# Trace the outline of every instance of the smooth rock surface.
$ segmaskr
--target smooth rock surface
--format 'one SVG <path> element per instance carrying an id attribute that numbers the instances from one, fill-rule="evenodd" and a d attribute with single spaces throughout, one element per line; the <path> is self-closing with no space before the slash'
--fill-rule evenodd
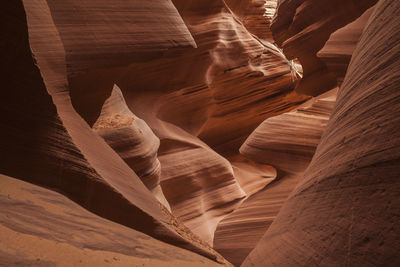
<path id="1" fill-rule="evenodd" d="M 295 110 L 266 120 L 250 135 L 239 151 L 242 155 L 260 164 L 267 164 L 273 166 L 277 169 L 277 177 L 263 189 L 248 198 L 232 213 L 223 219 L 218 225 L 215 235 L 214 248 L 233 264 L 238 267 L 252 250 L 274 220 L 280 209 L 292 191 L 299 182 L 313 155 L 328 121 L 330 113 L 336 100 L 337 88 L 310 100 Z"/>
<path id="2" fill-rule="evenodd" d="M 91 125 L 95 122 L 99 115 L 103 103 L 110 95 L 115 81 L 129 64 L 133 62 L 141 62 L 162 55 L 167 49 L 179 47 L 195 48 L 196 44 L 173 4 L 170 0 L 157 0 L 153 1 L 141 0 L 130 1 L 120 0 L 109 1 L 105 0 L 91 0 L 87 1 L 75 0 L 46 0 L 53 20 L 65 49 L 66 67 L 72 104 L 79 114 Z"/>
<path id="3" fill-rule="evenodd" d="M 215 228 L 220 220 L 235 209 L 247 195 L 236 177 L 230 159 L 238 155 L 238 149 L 245 139 L 264 119 L 293 109 L 309 98 L 292 92 L 298 77 L 290 64 L 275 46 L 268 42 L 261 41 L 252 35 L 224 1 L 184 1 L 173 1 L 197 44 L 197 49 L 171 50 L 158 59 L 141 63 L 131 64 L 126 72 L 116 82 L 123 93 L 126 103 L 133 113 L 144 120 L 160 140 L 159 159 L 161 163 L 161 186 L 174 214 L 203 239 L 212 244 Z M 241 161 L 239 165 L 245 170 L 254 172 L 243 184 L 252 184 L 247 193 L 253 193 L 261 189 L 274 178 L 269 168 L 257 170 L 250 165 L 246 167 L 246 161 Z"/>
<path id="4" fill-rule="evenodd" d="M 1 173 L 36 184 L 58 190 L 93 213 L 135 229 L 169 243 L 191 249 L 213 259 L 222 258 L 175 219 L 155 198 L 143 184 L 137 176 L 124 162 L 100 137 L 96 135 L 72 107 L 68 87 L 64 48 L 46 2 L 42 0 L 20 2 L 12 1 L 3 6 L 1 18 L 2 31 L 7 38 L 1 50 L 2 57 L 1 70 L 5 90 L 1 91 L 0 103 L 2 114 L 0 122 L 2 126 L 1 143 L 2 158 L 0 168 Z"/>
<path id="5" fill-rule="evenodd" d="M 361 1 L 353 0 L 338 0 L 334 1 L 326 0 L 279 0 L 276 14 L 271 26 L 271 30 L 275 41 L 283 50 L 288 59 L 297 59 L 301 62 L 304 76 L 296 88 L 297 92 L 315 96 L 327 91 L 337 86 L 335 75 L 330 72 L 323 61 L 316 56 L 317 52 L 322 49 L 331 34 L 359 17 L 369 8 L 375 4 L 378 0 L 365 0 Z"/>
<path id="6" fill-rule="evenodd" d="M 373 11 L 374 7 L 371 7 L 361 16 L 358 19 L 333 33 L 332 33 L 330 37 L 324 46 L 317 54 L 318 58 L 320 58 L 325 64 L 331 73 L 335 75 L 337 82 L 339 87 L 342 83 L 345 75 L 353 53 L 359 41 L 365 27 Z"/>
<path id="7" fill-rule="evenodd" d="M 161 169 L 160 163 L 157 157 L 157 153 L 159 148 L 160 142 L 145 122 L 133 114 L 126 105 L 121 91 L 115 84 L 111 96 L 107 99 L 103 105 L 101 113 L 94 125 L 93 128 L 121 157 L 135 173 L 139 176 L 141 180 L 160 202 L 170 211 L 170 207 L 163 193 L 160 185 Z"/>
<path id="8" fill-rule="evenodd" d="M 400 144 L 400 93 L 399 89 L 400 77 L 400 23 L 400 1 L 381 0 L 377 5 L 355 51 L 340 91 L 330 120 L 312 161 L 301 182 L 291 195 L 266 233 L 245 261 L 242 266 L 291 266 L 295 265 L 334 266 L 378 266 L 398 266 L 400 262 L 399 250 L 400 244 L 400 228 L 398 222 L 398 215 L 400 211 Z"/>
<path id="9" fill-rule="evenodd" d="M 6 176 L 0 174 L 0 206 L 2 211 L 0 215 L 0 266 L 7 266 L 158 266 L 223 266 L 189 251 L 162 242 L 142 233 L 107 220 L 89 212 L 59 193 Z"/>

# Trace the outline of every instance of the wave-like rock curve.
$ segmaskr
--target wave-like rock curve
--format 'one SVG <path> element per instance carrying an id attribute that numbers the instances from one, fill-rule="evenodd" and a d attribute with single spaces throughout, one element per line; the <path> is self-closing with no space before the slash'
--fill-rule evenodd
<path id="1" fill-rule="evenodd" d="M 400 1 L 381 0 L 377 5 L 354 53 L 330 120 L 313 159 L 300 184 L 294 191 L 265 235 L 244 262 L 243 266 L 320 265 L 340 266 L 345 264 L 357 266 L 378 265 L 397 266 L 400 262 L 398 251 L 400 231 L 397 221 L 400 205 L 399 197 L 400 189 L 400 145 L 400 93 L 399 89 L 400 57 Z"/>

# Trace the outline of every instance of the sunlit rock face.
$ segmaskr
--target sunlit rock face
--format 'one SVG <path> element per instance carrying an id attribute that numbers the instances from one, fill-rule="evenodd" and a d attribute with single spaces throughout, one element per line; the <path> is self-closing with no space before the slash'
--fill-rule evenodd
<path id="1" fill-rule="evenodd" d="M 231 9 L 229 4 L 222 1 L 176 1 L 174 3 L 195 41 L 197 48 L 166 51 L 162 57 L 143 63 L 131 64 L 125 73 L 115 83 L 121 88 L 127 104 L 133 113 L 145 121 L 160 140 L 159 158 L 161 165 L 161 186 L 174 214 L 203 239 L 212 244 L 215 230 L 219 221 L 236 208 L 245 197 L 261 189 L 274 178 L 271 168 L 255 168 L 244 159 L 239 157 L 238 149 L 247 136 L 265 119 L 289 110 L 306 101 L 308 97 L 292 92 L 298 77 L 292 65 L 272 43 L 260 40 L 251 34 Z M 241 187 L 250 185 L 249 190 Z M 260 19 L 265 18 L 260 13 Z"/>
<path id="2" fill-rule="evenodd" d="M 323 61 L 316 56 L 317 52 L 322 49 L 331 34 L 356 19 L 377 2 L 377 0 L 367 0 L 363 1 L 349 0 L 339 0 L 335 1 L 325 0 L 309 0 L 305 1 L 299 0 L 292 1 L 286 0 L 279 0 L 277 10 L 271 29 L 274 39 L 289 59 L 298 58 L 303 67 L 304 75 L 301 81 L 296 88 L 297 93 L 298 92 L 315 96 L 337 86 L 335 75 L 330 72 Z"/>
<path id="3" fill-rule="evenodd" d="M 163 0 L 149 1 L 143 0 L 127 1 L 123 0 L 109 1 L 83 1 L 77 0 L 55 1 L 46 0 L 54 23 L 57 28 L 59 35 L 65 49 L 68 78 L 71 98 L 74 107 L 77 111 L 91 126 L 99 115 L 103 103 L 110 95 L 115 81 L 122 71 L 121 67 L 126 66 L 133 62 L 143 61 L 155 57 L 171 47 L 195 47 L 194 42 L 181 17 L 170 0 Z"/>
<path id="4" fill-rule="evenodd" d="M 133 114 L 126 105 L 124 98 L 118 86 L 114 86 L 111 96 L 105 101 L 100 115 L 93 127 L 93 128 L 120 156 L 136 173 L 144 184 L 166 208 L 170 210 L 169 204 L 165 198 L 160 185 L 161 168 L 160 163 L 157 157 L 160 141 L 144 121 Z"/>
<path id="5" fill-rule="evenodd" d="M 337 88 L 310 100 L 295 110 L 268 119 L 261 123 L 247 139 L 240 149 L 240 153 L 249 159 L 260 164 L 267 164 L 273 166 L 277 169 L 277 178 L 263 189 L 247 199 L 232 213 L 226 217 L 219 224 L 215 234 L 214 243 L 214 248 L 221 253 L 224 257 L 237 266 L 241 264 L 249 253 L 254 249 L 260 239 L 274 220 L 286 199 L 300 180 L 304 171 L 309 164 L 329 119 L 330 114 L 336 100 Z"/>
<path id="6" fill-rule="evenodd" d="M 178 51 L 172 51 L 166 54 L 161 58 L 148 63 L 131 66 L 130 71 L 120 78 L 118 84 L 124 92 L 138 95 L 163 94 L 158 117 L 183 129 L 191 134 L 199 137 L 219 153 L 228 154 L 238 149 L 247 136 L 266 118 L 290 110 L 307 98 L 292 93 L 297 78 L 290 63 L 275 46 L 268 42 L 263 42 L 253 37 L 223 1 L 181 1 L 175 0 L 175 4 L 197 44 L 197 49 Z"/>
<path id="7" fill-rule="evenodd" d="M 3 174 L 57 190 L 92 212 L 109 219 L 152 236 L 163 241 L 195 251 L 212 259 L 222 258 L 175 219 L 157 200 L 143 184 L 133 171 L 100 137 L 96 135 L 74 109 L 70 99 L 65 48 L 57 27 L 53 20 L 51 11 L 46 1 L 13 1 L 3 5 L 1 19 L 2 30 L 7 38 L 3 44 L 1 69 L 5 90 L 1 91 L 2 127 L 1 149 L 3 155 L 7 155 L 1 162 L 0 169 Z M 176 36 L 189 34 L 181 20 L 182 30 L 176 29 Z M 165 36 L 164 40 L 174 38 Z M 97 14 L 88 12 L 88 16 Z"/>
<path id="8" fill-rule="evenodd" d="M 400 182 L 398 178 L 400 174 L 400 137 L 399 126 L 400 95 L 399 88 L 400 30 L 399 23 L 400 5 L 398 1 L 382 0 L 377 5 L 354 53 L 329 122 L 313 159 L 301 182 L 296 188 L 265 235 L 245 261 L 243 266 L 271 266 L 312 265 L 337 266 L 345 264 L 358 266 L 373 265 L 397 266 L 400 261 L 398 252 L 400 229 L 396 219 L 400 207 L 399 196 Z"/>
<path id="9" fill-rule="evenodd" d="M 0 92 L 0 151 L 2 156 L 0 162 L 0 266 L 18 265 L 153 266 L 294 266 L 322 265 L 339 266 L 400 265 L 397 217 L 399 213 L 399 124 L 399 2 L 385 0 L 155 0 L 15 0 L 3 2 L 0 11 L 0 74 L 3 88 Z"/>
<path id="10" fill-rule="evenodd" d="M 226 0 L 225 2 L 227 5 L 240 20 L 249 32 L 264 40 L 272 41 L 272 35 L 269 29 L 274 15 L 276 10 L 277 0 Z"/>

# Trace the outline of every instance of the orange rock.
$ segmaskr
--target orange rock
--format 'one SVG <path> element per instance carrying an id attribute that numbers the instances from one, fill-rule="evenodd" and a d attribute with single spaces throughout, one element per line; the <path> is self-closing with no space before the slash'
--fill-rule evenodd
<path id="1" fill-rule="evenodd" d="M 222 265 L 189 251 L 167 244 L 135 230 L 108 220 L 91 213 L 59 193 L 6 176 L 0 174 L 0 206 L 2 211 L 0 215 L 0 234 L 1 238 L 0 247 L 0 264 L 6 266 L 16 266 L 20 265 L 33 266 L 43 265 L 52 266 L 58 265 L 67 266 L 157 266 L 169 266 L 173 267 L 180 266 L 222 266 Z"/>
<path id="2" fill-rule="evenodd" d="M 329 119 L 330 113 L 335 103 L 337 88 L 307 102 L 295 110 L 266 120 L 250 135 L 240 149 L 242 155 L 260 164 L 268 164 L 277 168 L 277 177 L 263 189 L 245 200 L 235 211 L 223 219 L 218 225 L 214 240 L 214 248 L 218 251 L 227 259 L 236 266 L 240 265 L 252 250 L 274 220 L 280 209 L 301 178 L 302 174 L 309 164 Z"/>
<path id="3" fill-rule="evenodd" d="M 100 115 L 93 127 L 93 128 L 121 157 L 135 172 L 146 186 L 163 205 L 170 211 L 170 207 L 162 191 L 160 184 L 161 169 L 157 154 L 160 142 L 145 122 L 133 114 L 126 105 L 124 98 L 119 88 L 115 85 L 111 95 L 104 104 Z"/>
<path id="4" fill-rule="evenodd" d="M 2 155 L 7 155 L 0 163 L 1 173 L 59 191 L 92 212 L 103 217 L 140 231 L 166 242 L 196 251 L 214 260 L 223 259 L 181 224 L 164 208 L 160 204 L 123 160 L 98 136 L 91 130 L 89 126 L 75 111 L 71 103 L 69 92 L 64 47 L 46 0 L 22 1 L 13 1 L 3 5 L 1 19 L 2 31 L 8 36 L 1 51 L 3 60 L 1 70 L 5 78 L 3 82 L 6 90 L 2 90 L 0 105 L 2 109 L 1 123 L 3 131 L 1 141 Z"/>
<path id="5" fill-rule="evenodd" d="M 230 162 L 231 158 L 238 155 L 238 149 L 245 139 L 264 119 L 292 109 L 309 98 L 292 92 L 298 78 L 291 64 L 274 45 L 266 41 L 261 41 L 249 32 L 243 24 L 224 1 L 173 1 L 197 44 L 197 48 L 167 51 L 162 57 L 151 61 L 132 64 L 116 83 L 122 90 L 128 107 L 148 124 L 160 140 L 159 159 L 161 163 L 161 186 L 174 214 L 198 235 L 211 244 L 217 224 L 225 216 L 234 210 L 246 196 L 246 192 L 242 189 Z M 253 184 L 248 192 L 253 193 L 261 189 L 274 177 L 268 170 L 259 171 L 241 160 L 236 173 L 240 176 L 240 170 L 254 173 L 251 178 L 243 180 L 243 184 Z"/>
<path id="6" fill-rule="evenodd" d="M 373 11 L 374 7 L 371 7 L 361 16 L 358 19 L 333 33 L 331 35 L 329 39 L 326 43 L 324 47 L 317 53 L 318 58 L 320 58 L 326 65 L 331 73 L 335 75 L 339 87 L 342 83 L 352 56 L 353 52 L 357 45 L 365 26 Z"/>
<path id="7" fill-rule="evenodd" d="M 303 178 L 281 210 L 271 226 L 255 248 L 241 266 L 286 266 L 301 265 L 336 266 L 354 266 L 379 265 L 396 266 L 400 264 L 399 245 L 400 228 L 397 220 L 400 209 L 399 195 L 400 191 L 400 146 L 400 92 L 398 87 L 400 80 L 400 66 L 398 62 L 400 58 L 400 1 L 382 0 L 377 4 L 356 48 L 333 110 L 330 120 L 312 161 Z"/>
<path id="8" fill-rule="evenodd" d="M 331 34 L 359 17 L 369 8 L 375 4 L 378 0 L 367 0 L 363 1 L 351 0 L 338 0 L 334 1 L 326 0 L 306 0 L 308 1 L 296 0 L 292 1 L 286 0 L 280 0 L 275 18 L 271 26 L 271 30 L 274 38 L 277 43 L 283 50 L 288 59 L 293 59 L 298 58 L 302 65 L 304 76 L 296 88 L 297 92 L 315 96 L 336 87 L 336 79 L 326 66 L 325 63 L 316 56 L 317 52 L 322 49 Z"/>

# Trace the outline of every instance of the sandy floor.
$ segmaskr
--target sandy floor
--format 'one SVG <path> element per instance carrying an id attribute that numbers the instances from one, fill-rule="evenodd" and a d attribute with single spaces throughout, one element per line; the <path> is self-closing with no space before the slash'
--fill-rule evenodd
<path id="1" fill-rule="evenodd" d="M 0 175 L 0 231 L 0 266 L 130 266 L 218 266 L 218 264 L 191 252 L 163 243 L 144 234 L 94 215 L 60 194 L 28 183 L 5 176 Z"/>

